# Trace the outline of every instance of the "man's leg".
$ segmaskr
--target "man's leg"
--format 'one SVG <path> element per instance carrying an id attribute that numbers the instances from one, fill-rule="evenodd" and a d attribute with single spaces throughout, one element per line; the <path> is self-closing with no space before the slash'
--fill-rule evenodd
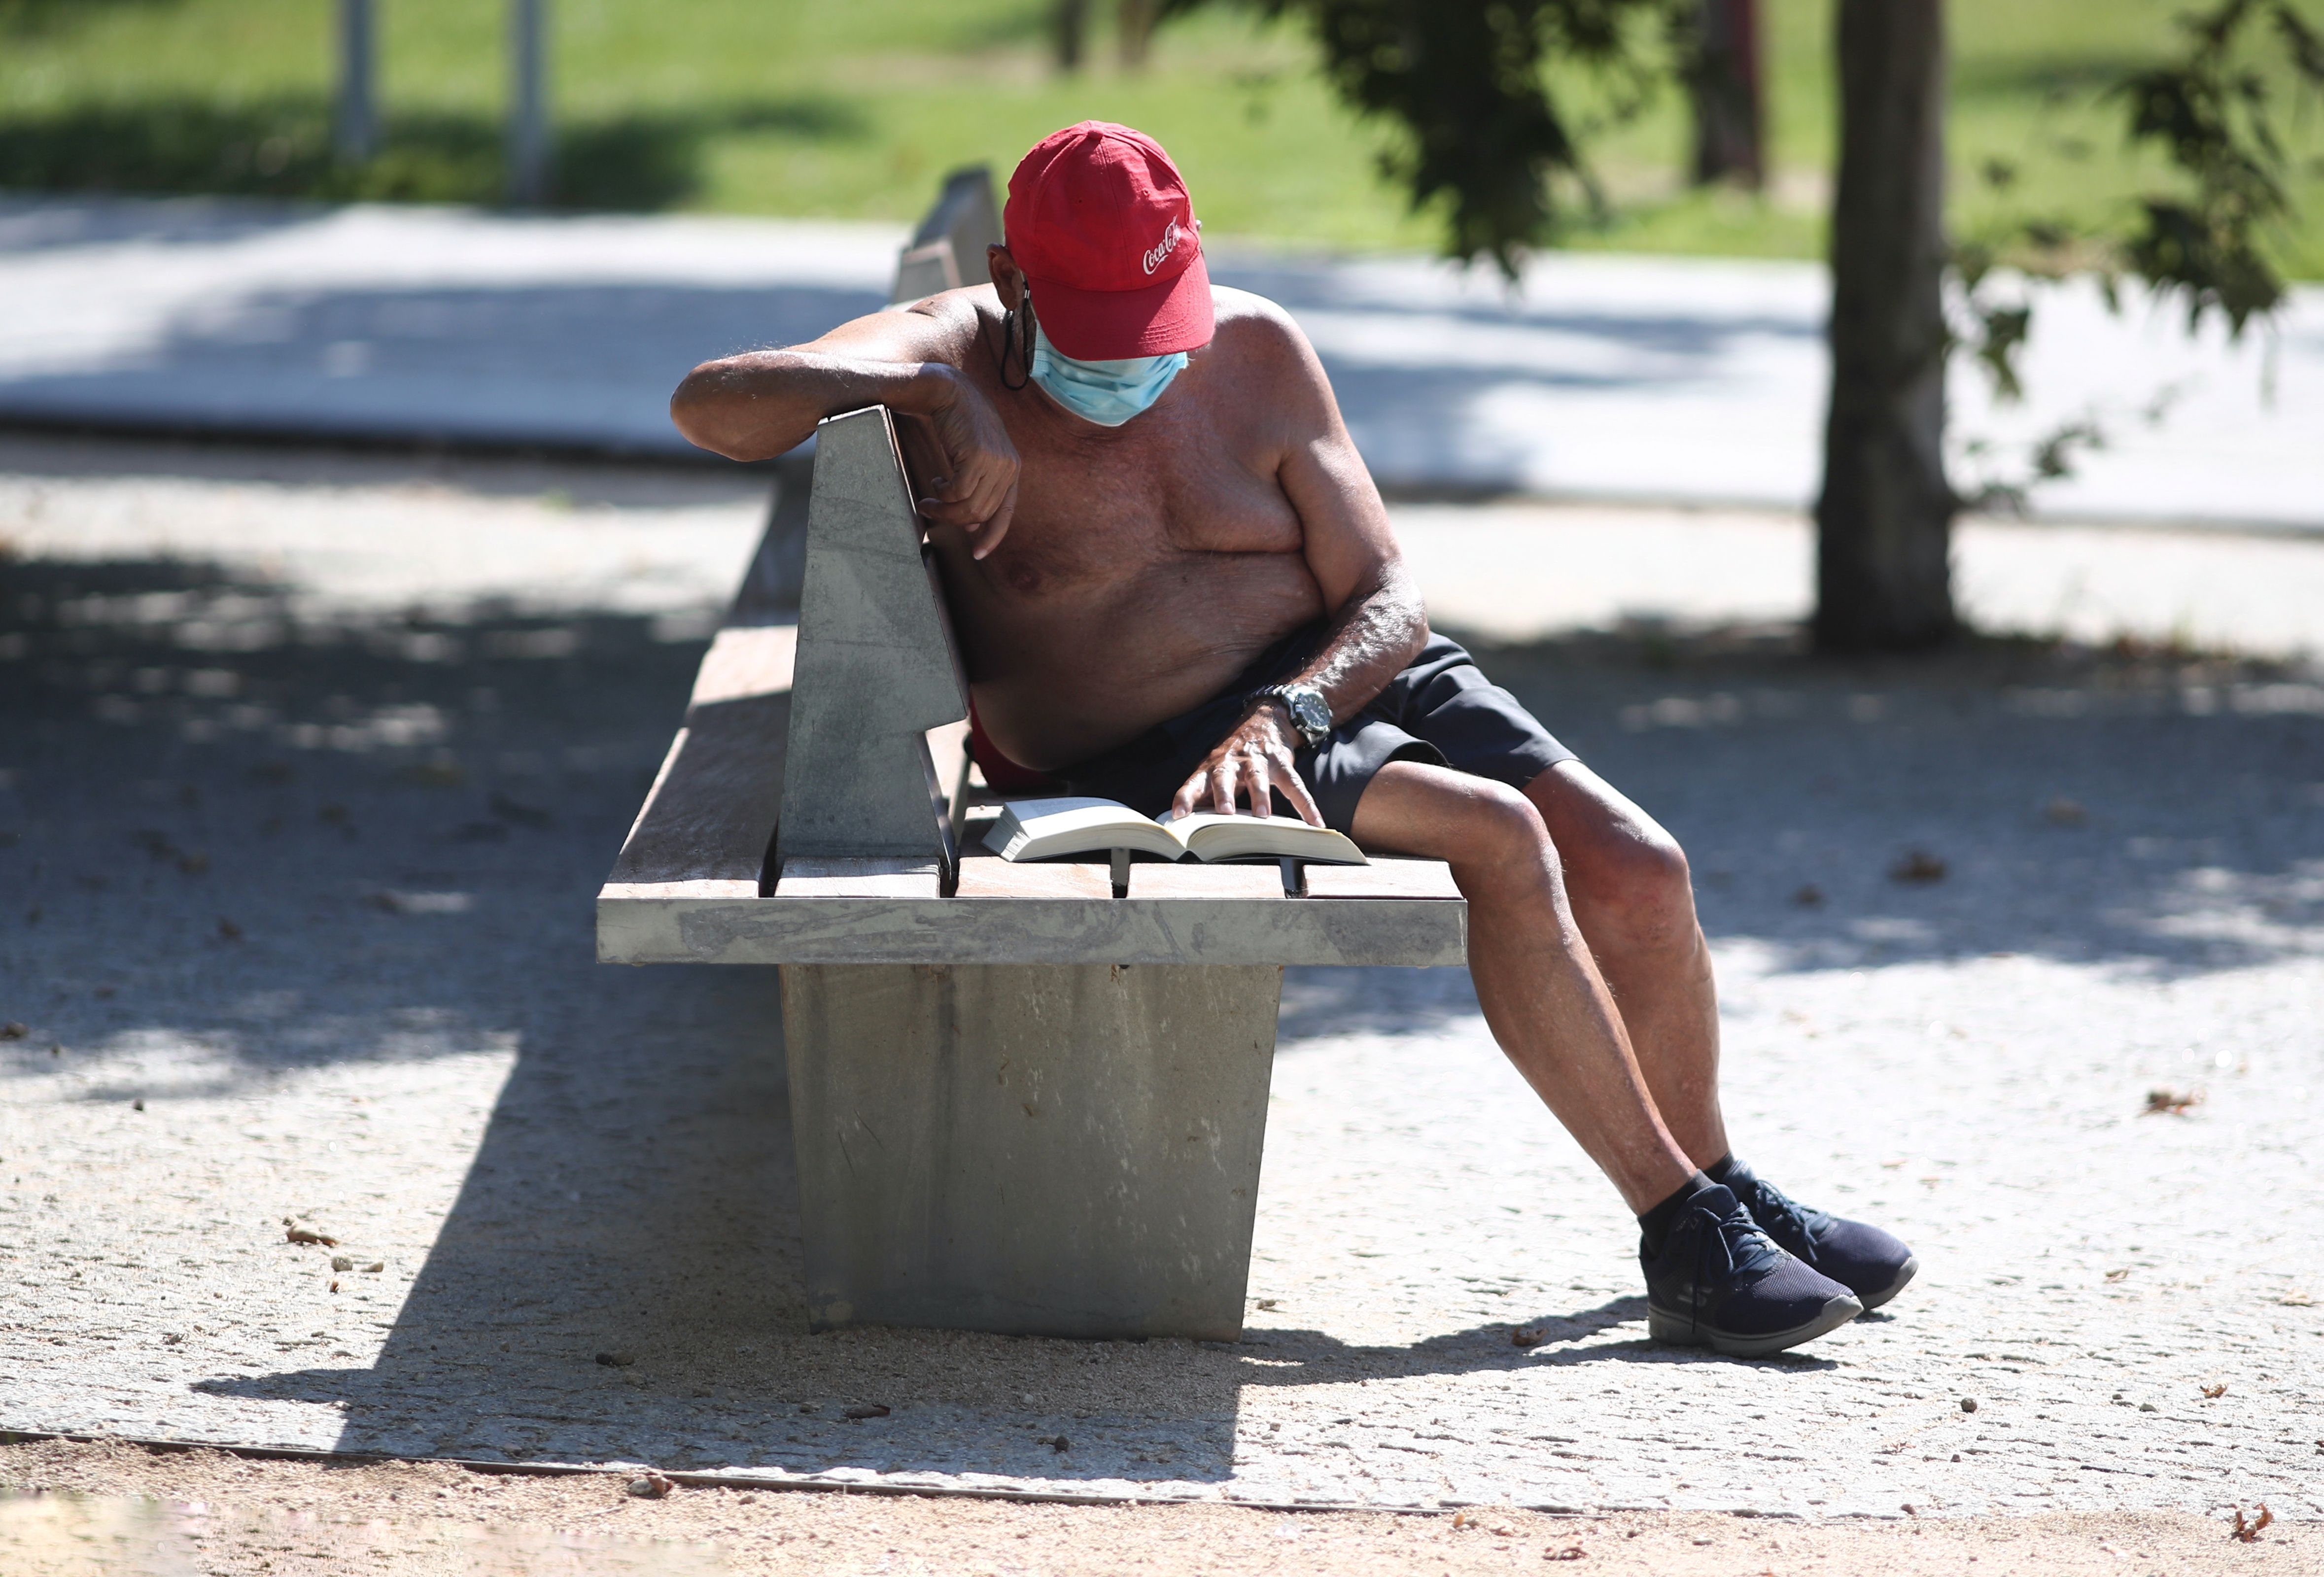
<path id="1" fill-rule="evenodd" d="M 1918 1266 L 1906 1245 L 1881 1229 L 1801 1207 L 1732 1157 L 1720 1108 L 1718 1006 L 1708 948 L 1695 915 L 1688 863 L 1674 840 L 1642 811 L 1580 762 L 1565 761 L 1536 776 L 1525 789 L 1563 859 L 1569 906 L 1616 1002 L 1646 1084 L 1665 1123 L 1695 1164 L 1735 1194 L 1782 1248 L 1855 1292 L 1868 1309 L 1889 1301 L 1911 1280 Z"/>
<path id="2" fill-rule="evenodd" d="M 1558 852 L 1540 811 L 1526 797 L 1499 783 L 1433 765 L 1397 761 L 1379 770 L 1359 802 L 1352 831 L 1365 846 L 1445 860 L 1470 906 L 1470 968 L 1488 1025 L 1517 1069 L 1620 1191 L 1634 1213 L 1644 1213 L 1686 1185 L 1698 1165 L 1667 1129 L 1636 1056 L 1621 1015 L 1569 903 Z"/>
<path id="3" fill-rule="evenodd" d="M 1708 1344 L 1734 1356 L 1762 1356 L 1814 1339 L 1863 1312 L 1849 1290 L 1776 1246 L 1731 1191 L 1704 1177 L 1666 1126 L 1568 895 L 1558 848 L 1536 802 L 1496 781 L 1422 763 L 1394 761 L 1374 774 L 1357 806 L 1352 830 L 1364 845 L 1446 860 L 1470 908 L 1470 969 L 1487 1022 L 1504 1052 L 1640 1215 L 1650 1333 L 1659 1340 Z M 1675 1090 L 1701 1089 L 1717 1133 L 1713 1071 L 1692 1067 L 1683 1050 L 1674 1056 Z"/>
<path id="4" fill-rule="evenodd" d="M 1581 762 L 1568 760 L 1540 774 L 1525 788 L 1562 860 L 1567 902 L 1617 1006 L 1639 1070 L 1666 1127 L 1697 1167 L 1709 1167 L 1729 1154 L 1718 1092 L 1719 1025 L 1717 997 L 1709 951 L 1696 916 L 1688 862 L 1674 839 L 1648 816 Z"/>

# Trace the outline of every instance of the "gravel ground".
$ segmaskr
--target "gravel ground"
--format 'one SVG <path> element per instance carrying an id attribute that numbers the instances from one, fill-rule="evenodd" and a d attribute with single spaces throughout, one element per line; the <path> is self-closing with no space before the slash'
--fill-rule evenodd
<path id="1" fill-rule="evenodd" d="M 0 1045 L 0 1427 L 492 1461 L 631 1463 L 800 1480 L 1289 1505 L 1958 1520 L 1965 1527 L 2208 1529 L 2264 1500 L 2286 1526 L 2323 1517 L 2324 1255 L 2302 1215 L 2324 1123 L 2324 679 L 2301 664 L 1988 641 L 1923 664 L 1821 664 L 1780 630 L 1565 637 L 1493 650 L 1487 666 L 1690 846 L 1726 990 L 1733 1121 L 1745 1154 L 1804 1197 L 1895 1225 L 1923 1253 L 1923 1278 L 1896 1305 L 1788 1359 L 1744 1364 L 1651 1348 L 1620 1205 L 1497 1056 L 1460 972 L 1294 972 L 1286 995 L 1246 1343 L 1074 1343 L 902 1331 L 804 1334 L 772 980 L 758 971 L 611 971 L 591 964 L 589 900 L 676 721 L 709 607 L 749 545 L 752 488 L 614 472 L 144 456 L 113 482 L 0 481 L 1 530 L 22 548 L 0 570 L 0 1018 L 26 1028 Z M 169 1495 L 113 1460 L 109 1493 Z M 2145 1116 L 2154 1090 L 2203 1099 Z"/>
<path id="2" fill-rule="evenodd" d="M 1214 1505 L 1082 1507 L 855 1494 L 776 1494 L 684 1486 L 656 1500 L 626 1494 L 627 1474 L 555 1479 L 480 1474 L 438 1462 L 337 1465 L 243 1460 L 199 1449 L 157 1454 L 120 1443 L 0 1445 L 0 1555 L 12 1577 L 115 1577 L 126 1572 L 231 1577 L 355 1572 L 407 1577 L 707 1576 L 711 1573 L 1082 1574 L 1190 1572 L 1286 1577 L 1421 1570 L 1454 1576 L 1545 1569 L 1660 1577 L 1894 1573 L 1900 1577 L 2202 1577 L 2219 1572 L 2283 1574 L 2317 1569 L 2319 1536 L 2313 1526 L 2276 1523 L 2246 1545 L 2207 1517 L 2165 1513 L 1805 1523 L 1685 1513 L 1563 1517 L 1506 1508 L 1421 1516 L 1361 1512 L 1291 1513 Z"/>

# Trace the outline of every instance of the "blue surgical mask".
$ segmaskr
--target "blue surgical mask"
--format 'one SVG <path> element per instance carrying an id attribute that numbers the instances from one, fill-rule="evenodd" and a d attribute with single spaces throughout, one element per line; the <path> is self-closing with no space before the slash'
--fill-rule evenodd
<path id="1" fill-rule="evenodd" d="M 1102 361 L 1076 360 L 1056 351 L 1044 336 L 1038 335 L 1029 375 L 1052 397 L 1074 414 L 1101 426 L 1116 429 L 1151 407 L 1189 362 L 1186 353 Z"/>

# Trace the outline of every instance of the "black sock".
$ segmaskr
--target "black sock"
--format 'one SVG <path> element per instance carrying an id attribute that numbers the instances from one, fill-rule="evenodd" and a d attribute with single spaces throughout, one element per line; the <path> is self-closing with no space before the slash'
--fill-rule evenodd
<path id="1" fill-rule="evenodd" d="M 1650 1256 L 1660 1252 L 1674 1222 L 1681 1212 L 1694 1196 L 1707 1189 L 1721 1185 L 1702 1172 L 1697 1172 L 1674 1193 L 1638 1217 L 1646 1249 Z"/>
<path id="2" fill-rule="evenodd" d="M 1738 1183 L 1747 1184 L 1754 1179 L 1754 1174 L 1730 1152 L 1704 1169 L 1704 1175 L 1721 1185 L 1736 1188 Z"/>

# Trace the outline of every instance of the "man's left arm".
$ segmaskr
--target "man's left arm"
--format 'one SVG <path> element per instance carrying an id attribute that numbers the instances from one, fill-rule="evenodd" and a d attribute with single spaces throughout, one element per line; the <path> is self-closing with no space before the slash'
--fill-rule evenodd
<path id="1" fill-rule="evenodd" d="M 1277 480 L 1303 522 L 1305 558 L 1331 613 L 1326 637 L 1313 659 L 1285 683 L 1311 685 L 1323 692 L 1336 724 L 1361 711 L 1417 655 L 1428 636 L 1422 600 L 1404 563 L 1382 501 L 1345 427 L 1322 365 L 1303 334 L 1279 310 L 1269 314 L 1259 331 L 1279 336 L 1281 396 L 1275 408 L 1287 422 L 1287 438 Z M 1293 763 L 1302 741 L 1283 702 L 1259 703 L 1181 788 L 1173 806 L 1177 814 L 1208 808 L 1232 812 L 1239 797 L 1247 798 L 1254 814 L 1268 814 L 1271 791 L 1280 791 L 1305 819 L 1319 826 L 1323 819 Z"/>

